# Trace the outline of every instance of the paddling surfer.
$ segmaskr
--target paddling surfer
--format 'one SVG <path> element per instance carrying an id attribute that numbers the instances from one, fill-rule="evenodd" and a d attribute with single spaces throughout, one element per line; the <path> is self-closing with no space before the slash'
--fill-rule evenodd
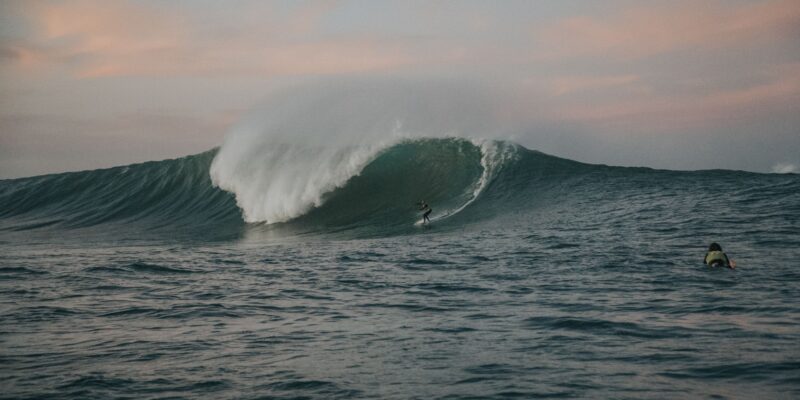
<path id="1" fill-rule="evenodd" d="M 712 267 L 722 266 L 734 269 L 736 265 L 734 260 L 729 259 L 727 255 L 722 250 L 721 246 L 717 243 L 712 243 L 709 247 L 708 251 L 704 259 L 704 263 Z"/>

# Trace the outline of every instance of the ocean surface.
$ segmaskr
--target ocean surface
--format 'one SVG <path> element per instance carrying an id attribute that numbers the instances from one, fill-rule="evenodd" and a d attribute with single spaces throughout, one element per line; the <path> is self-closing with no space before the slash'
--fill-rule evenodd
<path id="1" fill-rule="evenodd" d="M 684 172 L 584 164 L 530 150 L 509 142 L 441 139 L 405 139 L 370 149 L 344 147 L 333 150 L 292 146 L 223 148 L 184 158 L 97 170 L 0 181 L 0 397 L 56 399 L 167 398 L 210 399 L 448 399 L 571 398 L 656 399 L 673 398 L 800 399 L 800 176 L 716 170 Z M 736 269 L 706 267 L 701 263 L 710 242 L 717 241 L 737 264 Z M 420 226 L 416 202 L 431 204 L 433 223 Z"/>

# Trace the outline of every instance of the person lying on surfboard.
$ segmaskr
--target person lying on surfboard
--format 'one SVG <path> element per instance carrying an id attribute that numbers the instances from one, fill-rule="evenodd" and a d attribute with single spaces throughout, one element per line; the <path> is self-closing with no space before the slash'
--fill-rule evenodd
<path id="1" fill-rule="evenodd" d="M 730 260 L 726 254 L 722 250 L 721 246 L 717 243 L 711 243 L 707 253 L 704 259 L 704 263 L 712 267 L 723 266 L 733 269 L 735 268 L 736 264 L 734 260 Z"/>
<path id="2" fill-rule="evenodd" d="M 428 204 L 423 200 L 416 204 L 420 205 L 419 206 L 419 210 L 423 211 L 423 223 L 427 223 L 430 222 L 429 215 L 431 214 L 432 210 Z"/>

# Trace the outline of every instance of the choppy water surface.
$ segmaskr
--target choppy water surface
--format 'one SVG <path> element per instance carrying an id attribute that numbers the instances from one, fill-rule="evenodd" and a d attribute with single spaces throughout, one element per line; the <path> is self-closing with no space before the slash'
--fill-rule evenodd
<path id="1" fill-rule="evenodd" d="M 444 144 L 466 157 L 447 190 L 425 189 L 434 210 L 464 210 L 434 222 L 431 228 L 414 227 L 414 210 L 401 211 L 410 198 L 391 194 L 404 182 L 387 185 L 356 211 L 336 211 L 352 199 L 374 192 L 386 172 L 395 170 L 379 163 L 411 163 L 414 143 L 378 158 L 325 203 L 288 225 L 249 225 L 237 219 L 233 199 L 198 184 L 209 185 L 205 174 L 172 179 L 185 185 L 172 192 L 159 183 L 141 186 L 138 209 L 106 194 L 94 214 L 80 202 L 93 203 L 103 185 L 97 184 L 98 174 L 119 178 L 119 172 L 90 171 L 97 188 L 78 187 L 80 195 L 62 193 L 69 200 L 22 206 L 47 180 L 81 180 L 75 175 L 0 182 L 5 211 L 0 221 L 0 379 L 3 398 L 800 398 L 800 177 L 716 171 L 690 173 L 590 166 L 519 149 L 495 166 L 463 142 Z M 709 241 L 718 241 L 739 266 L 736 270 L 710 269 L 701 264 Z M 125 174 L 159 176 L 159 165 L 134 166 Z M 172 210 L 173 224 L 155 224 L 170 201 L 184 205 Z M 181 196 L 182 191 L 203 191 L 202 207 Z M 210 156 L 189 160 L 207 169 Z M 97 223 L 79 223 L 81 216 L 95 215 Z"/>

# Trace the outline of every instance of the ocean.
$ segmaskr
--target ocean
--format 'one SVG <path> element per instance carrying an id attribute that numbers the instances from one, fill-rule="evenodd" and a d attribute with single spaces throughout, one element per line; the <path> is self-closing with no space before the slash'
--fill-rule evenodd
<path id="1" fill-rule="evenodd" d="M 367 148 L 282 145 L 226 147 L 183 158 L 102 169 L 0 181 L 0 397 L 12 399 L 452 399 L 571 398 L 656 399 L 673 398 L 800 399 L 800 175 L 762 174 L 728 170 L 674 171 L 586 164 L 527 149 L 511 142 L 452 138 L 415 138 Z M 719 242 L 738 268 L 707 268 L 702 260 L 710 242 Z M 416 203 L 425 200 L 433 209 L 431 224 L 421 225 Z"/>

